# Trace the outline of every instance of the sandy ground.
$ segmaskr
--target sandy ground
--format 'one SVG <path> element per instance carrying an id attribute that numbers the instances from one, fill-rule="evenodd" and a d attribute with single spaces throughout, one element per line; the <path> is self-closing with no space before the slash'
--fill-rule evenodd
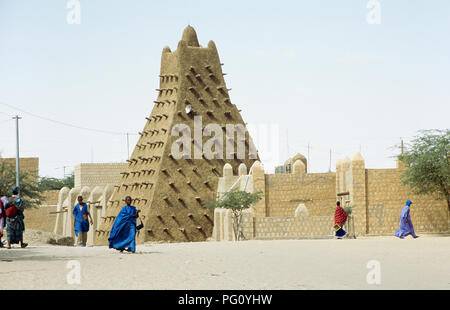
<path id="1" fill-rule="evenodd" d="M 415 240 L 409 238 L 402 240 L 392 237 L 361 238 L 354 240 L 306 240 L 272 241 L 218 242 L 139 245 L 135 254 L 126 253 L 122 254 L 106 247 L 93 247 L 83 248 L 45 245 L 26 248 L 0 249 L 0 290 L 11 289 L 154 289 L 162 290 L 227 289 L 292 289 L 296 290 L 313 289 L 450 289 L 450 237 L 423 236 Z M 377 260 L 380 265 L 381 284 L 368 285 L 367 276 L 371 269 L 367 268 L 368 261 Z M 70 269 L 70 261 L 78 261 L 80 268 L 80 284 L 69 284 L 67 279 L 74 279 L 74 269 Z"/>

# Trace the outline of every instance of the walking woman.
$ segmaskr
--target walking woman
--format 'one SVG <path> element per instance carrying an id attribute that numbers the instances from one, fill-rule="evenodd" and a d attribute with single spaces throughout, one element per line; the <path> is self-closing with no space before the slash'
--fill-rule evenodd
<path id="1" fill-rule="evenodd" d="M 345 211 L 341 206 L 339 200 L 336 205 L 335 218 L 335 227 L 336 231 L 335 236 L 338 240 L 344 238 L 347 234 L 342 227 L 343 227 L 346 222 L 348 217 Z"/>
<path id="2" fill-rule="evenodd" d="M 136 244 L 135 240 L 136 236 L 136 223 L 139 216 L 140 210 L 137 210 L 135 206 L 131 206 L 132 199 L 129 195 L 125 199 L 126 205 L 122 209 L 115 220 L 109 237 L 109 248 L 113 248 L 122 252 L 125 250 L 129 252 L 135 253 L 136 249 Z"/>
<path id="3" fill-rule="evenodd" d="M 4 227 L 6 217 L 4 207 L 6 203 L 7 200 L 6 197 L 1 197 L 0 200 L 0 248 L 4 247 L 3 246 L 3 242 L 2 239 Z"/>
<path id="4" fill-rule="evenodd" d="M 8 249 L 11 249 L 11 244 L 20 244 L 21 248 L 25 248 L 28 244 L 23 242 L 23 232 L 25 231 L 24 216 L 24 205 L 22 200 L 19 196 L 19 187 L 13 187 L 12 192 L 13 196 L 8 199 L 4 208 L 6 216 L 6 228 L 8 245 Z"/>

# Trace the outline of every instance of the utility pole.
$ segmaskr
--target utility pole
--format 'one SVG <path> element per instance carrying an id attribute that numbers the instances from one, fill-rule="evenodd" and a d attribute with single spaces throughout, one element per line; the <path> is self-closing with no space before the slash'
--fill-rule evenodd
<path id="1" fill-rule="evenodd" d="M 332 149 L 330 149 L 330 153 L 329 168 L 329 172 L 331 172 L 331 168 L 332 156 Z"/>
<path id="2" fill-rule="evenodd" d="M 64 166 L 56 168 L 57 170 L 62 169 L 63 171 L 63 180 L 66 176 L 66 168 L 68 168 L 71 166 Z"/>
<path id="3" fill-rule="evenodd" d="M 22 118 L 17 115 L 16 116 L 12 118 L 16 120 L 16 186 L 20 188 L 20 161 L 19 142 L 19 120 L 22 119 Z"/>

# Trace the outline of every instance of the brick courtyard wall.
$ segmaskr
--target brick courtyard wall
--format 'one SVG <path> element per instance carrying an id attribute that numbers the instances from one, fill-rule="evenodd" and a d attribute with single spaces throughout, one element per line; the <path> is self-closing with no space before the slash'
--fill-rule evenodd
<path id="1" fill-rule="evenodd" d="M 400 213 L 408 198 L 413 202 L 410 213 L 414 227 L 417 232 L 440 233 L 449 231 L 448 220 L 449 215 L 446 201 L 438 200 L 430 196 L 414 195 L 407 186 L 402 185 L 400 178 L 402 171 L 398 169 L 367 169 L 368 216 L 369 222 L 369 234 L 393 234 L 398 229 L 400 218 Z"/>
<path id="2" fill-rule="evenodd" d="M 305 174 L 301 175 L 287 174 L 278 174 L 266 175 L 266 199 L 269 217 L 286 217 L 293 216 L 299 204 L 304 204 L 307 208 L 310 216 L 330 216 L 334 215 L 336 199 L 336 173 L 318 173 L 316 174 Z"/>
<path id="3" fill-rule="evenodd" d="M 53 232 L 55 225 L 56 218 L 56 214 L 50 214 L 50 212 L 55 212 L 57 208 L 56 204 L 53 206 L 44 206 L 33 208 L 25 209 L 24 213 L 25 219 L 24 218 L 25 225 L 25 229 L 41 230 L 47 232 Z"/>
<path id="4" fill-rule="evenodd" d="M 46 191 L 42 193 L 43 198 L 41 200 L 41 205 L 44 206 L 53 206 L 57 205 L 58 201 L 58 198 L 60 190 L 49 190 L 51 191 Z"/>
<path id="5" fill-rule="evenodd" d="M 270 240 L 277 239 L 292 239 L 315 238 L 331 238 L 333 235 L 333 230 L 334 220 L 333 216 L 303 216 L 299 217 L 256 217 L 244 223 L 243 228 L 244 236 L 248 239 L 253 239 L 262 240 L 266 239 Z M 251 225 L 254 229 L 253 236 L 251 232 Z"/>
<path id="6" fill-rule="evenodd" d="M 31 176 L 33 176 L 36 180 L 37 182 L 39 175 L 39 158 L 20 158 L 19 164 L 20 166 L 20 170 L 28 172 Z M 16 159 L 14 158 L 0 158 L 0 163 L 5 162 L 13 166 L 15 170 L 16 164 Z"/>
<path id="7" fill-rule="evenodd" d="M 114 185 L 119 184 L 121 179 L 121 173 L 127 170 L 128 165 L 125 163 L 106 163 L 104 164 L 80 164 L 75 167 L 75 187 L 84 187 L 86 186 L 92 188 L 96 186 L 105 186 L 109 184 Z"/>
<path id="8" fill-rule="evenodd" d="M 56 218 L 56 214 L 50 214 L 50 212 L 55 212 L 57 208 L 59 190 L 54 190 L 41 193 L 43 197 L 41 200 L 41 206 L 35 208 L 31 208 L 25 209 L 24 215 L 25 217 L 25 223 L 26 229 L 31 229 L 44 231 L 49 232 L 53 232 Z"/>
<path id="9" fill-rule="evenodd" d="M 399 226 L 399 218 L 401 210 L 408 199 L 412 200 L 411 215 L 413 224 L 417 233 L 450 233 L 450 221 L 448 207 L 446 202 L 429 195 L 414 195 L 409 187 L 401 183 L 401 174 L 408 168 L 397 162 L 397 169 L 366 169 L 364 160 L 358 152 L 353 157 L 338 161 L 335 173 L 310 174 L 302 173 L 268 174 L 264 175 L 264 184 L 260 171 L 254 179 L 254 191 L 264 188 L 264 199 L 254 206 L 253 211 L 246 214 L 243 220 L 242 229 L 246 239 L 285 239 L 308 238 L 327 238 L 333 235 L 334 216 L 336 200 L 341 199 L 344 205 L 348 202 L 353 207 L 351 232 L 357 236 L 374 235 L 393 235 Z M 218 230 L 214 236 L 214 240 L 233 240 L 231 222 L 231 216 L 225 212 L 216 212 L 215 224 Z M 307 210 L 305 214 L 295 217 L 295 211 L 299 204 L 304 204 Z M 343 193 L 342 197 L 337 197 L 337 193 Z"/>

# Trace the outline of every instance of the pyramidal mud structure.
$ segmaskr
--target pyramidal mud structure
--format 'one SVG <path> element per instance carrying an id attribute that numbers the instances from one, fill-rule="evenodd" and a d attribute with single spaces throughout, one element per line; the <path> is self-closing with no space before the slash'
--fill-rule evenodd
<path id="1" fill-rule="evenodd" d="M 151 115 L 147 117 L 144 129 L 128 163 L 128 169 L 122 173 L 121 182 L 116 187 L 104 217 L 100 219 L 99 229 L 95 233 L 95 245 L 106 245 L 114 221 L 124 204 L 125 196 L 131 196 L 134 204 L 141 212 L 140 216 L 144 224 L 144 228 L 138 232 L 136 241 L 140 243 L 155 241 L 178 242 L 203 241 L 212 236 L 214 211 L 204 208 L 205 203 L 216 199 L 218 180 L 222 175 L 224 164 L 229 163 L 237 175 L 239 165 L 244 164 L 249 168 L 259 159 L 255 148 L 238 109 L 231 103 L 216 45 L 211 40 L 206 48 L 200 47 L 195 29 L 189 26 L 185 29 L 176 51 L 172 52 L 169 47 L 165 47 L 162 52 L 160 79 L 160 87 Z"/>

